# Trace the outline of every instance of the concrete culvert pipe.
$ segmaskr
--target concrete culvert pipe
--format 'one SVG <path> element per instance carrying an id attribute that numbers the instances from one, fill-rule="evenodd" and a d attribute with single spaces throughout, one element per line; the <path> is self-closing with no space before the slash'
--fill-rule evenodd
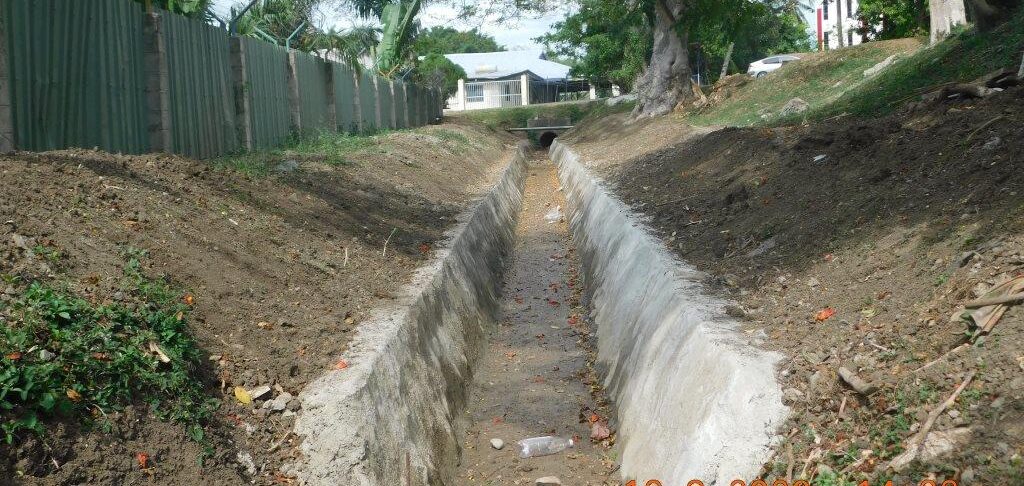
<path id="1" fill-rule="evenodd" d="M 557 134 L 551 131 L 548 131 L 541 134 L 539 138 L 539 143 L 542 148 L 550 148 L 557 136 Z"/>

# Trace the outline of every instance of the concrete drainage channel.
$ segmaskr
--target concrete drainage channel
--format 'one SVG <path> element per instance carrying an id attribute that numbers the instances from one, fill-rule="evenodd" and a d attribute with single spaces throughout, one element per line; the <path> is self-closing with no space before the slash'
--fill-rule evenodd
<path id="1" fill-rule="evenodd" d="M 589 175 L 571 150 L 555 141 L 551 151 L 568 205 L 569 226 L 581 260 L 597 338 L 597 366 L 609 397 L 615 405 L 616 447 L 622 478 L 680 484 L 697 477 L 707 484 L 728 484 L 732 479 L 753 477 L 767 459 L 777 428 L 787 413 L 774 374 L 776 356 L 751 347 L 724 314 L 725 303 L 703 293 L 698 272 L 677 262 L 628 210 Z M 447 246 L 406 285 L 394 308 L 379 310 L 361 326 L 344 358 L 350 367 L 331 372 L 311 384 L 300 396 L 303 406 L 294 431 L 302 440 L 303 457 L 293 471 L 307 485 L 396 485 L 455 484 L 472 374 L 499 309 L 501 282 L 515 243 L 514 227 L 523 203 L 523 184 L 528 170 L 525 153 L 521 148 L 494 188 L 452 230 Z"/>

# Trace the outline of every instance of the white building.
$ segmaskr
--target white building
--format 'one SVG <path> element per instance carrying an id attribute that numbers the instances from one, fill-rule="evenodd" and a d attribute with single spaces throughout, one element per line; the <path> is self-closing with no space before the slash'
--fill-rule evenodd
<path id="1" fill-rule="evenodd" d="M 586 81 L 569 79 L 569 66 L 547 60 L 542 50 L 458 54 L 449 54 L 445 56 L 466 71 L 467 77 L 459 81 L 458 92 L 447 101 L 450 110 L 470 110 L 524 105 L 560 101 L 581 92 L 588 92 L 592 98 L 595 94 Z"/>
<path id="2" fill-rule="evenodd" d="M 817 39 L 819 50 L 829 50 L 845 46 L 860 45 L 863 41 L 863 37 L 858 31 L 861 25 L 859 17 L 859 0 L 822 0 L 817 4 L 816 13 L 816 19 Z M 842 27 L 840 35 L 840 24 Z"/>

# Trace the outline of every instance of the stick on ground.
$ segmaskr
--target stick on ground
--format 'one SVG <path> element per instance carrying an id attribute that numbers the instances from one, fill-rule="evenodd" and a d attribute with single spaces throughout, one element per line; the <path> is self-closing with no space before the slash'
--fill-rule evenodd
<path id="1" fill-rule="evenodd" d="M 928 434 L 936 421 L 941 414 L 954 403 L 957 398 L 969 384 L 975 375 L 976 372 L 972 370 L 967 373 L 963 381 L 952 394 L 945 401 L 930 412 L 928 417 L 918 433 L 909 440 L 905 451 L 896 457 L 890 462 L 889 467 L 897 471 L 902 469 L 911 463 L 918 455 L 923 448 Z"/>

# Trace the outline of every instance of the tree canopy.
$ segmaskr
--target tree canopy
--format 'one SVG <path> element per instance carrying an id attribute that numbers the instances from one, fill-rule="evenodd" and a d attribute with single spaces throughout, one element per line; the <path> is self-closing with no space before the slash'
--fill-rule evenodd
<path id="1" fill-rule="evenodd" d="M 466 73 L 462 68 L 441 54 L 431 53 L 418 63 L 413 73 L 413 80 L 419 83 L 444 91 L 446 96 L 450 96 L 457 91 L 458 83 L 459 79 L 466 78 Z"/>
<path id="2" fill-rule="evenodd" d="M 903 38 L 929 34 L 929 5 L 928 0 L 860 0 L 859 16 L 862 22 L 860 33 L 876 40 L 882 40 Z"/>
<path id="3" fill-rule="evenodd" d="M 757 59 L 777 53 L 806 51 L 810 49 L 810 39 L 798 14 L 799 2 L 784 0 L 729 0 L 721 1 L 699 0 L 688 4 L 689 15 L 676 24 L 677 35 L 687 34 L 688 48 L 694 56 L 693 69 L 704 67 L 715 75 L 719 72 L 730 44 L 735 44 L 732 59 L 734 71 Z M 584 77 L 596 82 L 611 82 L 631 91 L 634 82 L 643 71 L 652 53 L 652 25 L 655 4 L 654 0 L 643 0 L 635 4 L 612 0 L 580 0 L 580 10 L 555 25 L 553 32 L 538 39 L 557 55 L 574 59 L 573 75 Z"/>
<path id="4" fill-rule="evenodd" d="M 422 30 L 415 34 L 412 44 L 412 50 L 418 55 L 492 52 L 505 50 L 503 46 L 499 45 L 493 37 L 485 34 L 476 29 L 462 31 L 446 26 L 437 26 Z"/>

